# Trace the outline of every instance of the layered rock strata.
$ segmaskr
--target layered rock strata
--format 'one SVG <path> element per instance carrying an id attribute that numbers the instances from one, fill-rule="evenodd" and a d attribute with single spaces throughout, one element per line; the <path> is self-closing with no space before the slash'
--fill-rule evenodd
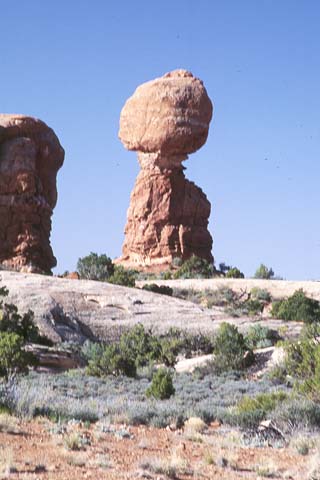
<path id="1" fill-rule="evenodd" d="M 121 112 L 119 136 L 126 149 L 137 151 L 141 170 L 137 178 L 131 197 L 127 218 L 122 256 L 118 261 L 125 266 L 146 269 L 164 269 L 171 265 L 175 257 L 186 259 L 193 254 L 212 262 L 212 238 L 207 228 L 211 206 L 202 190 L 184 177 L 182 162 L 188 158 L 188 154 L 195 152 L 206 142 L 209 126 L 212 116 L 212 105 L 202 81 L 185 70 L 176 70 L 138 87 L 132 97 L 128 99 Z"/>
<path id="2" fill-rule="evenodd" d="M 35 118 L 19 115 L 0 114 L 0 264 L 16 270 L 35 272 L 49 272 L 57 264 L 50 245 L 51 218 L 57 199 L 56 178 L 57 172 L 64 162 L 64 152 L 55 133 L 43 122 Z"/>

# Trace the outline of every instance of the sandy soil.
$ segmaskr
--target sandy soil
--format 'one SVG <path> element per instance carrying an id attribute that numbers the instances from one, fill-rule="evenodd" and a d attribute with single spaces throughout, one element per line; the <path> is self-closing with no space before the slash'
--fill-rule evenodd
<path id="1" fill-rule="evenodd" d="M 114 480 L 140 478 L 163 479 L 168 477 L 160 471 L 151 471 L 156 464 L 166 470 L 171 464 L 171 472 L 176 471 L 176 478 L 183 479 L 193 478 L 222 479 L 234 480 L 239 478 L 256 479 L 271 475 L 275 478 L 308 479 L 307 474 L 313 455 L 312 451 L 308 456 L 299 455 L 295 448 L 288 446 L 284 448 L 273 448 L 269 447 L 253 448 L 243 446 L 238 433 L 214 424 L 204 434 L 194 433 L 188 434 L 182 430 L 158 429 L 146 427 L 127 427 L 123 425 L 111 426 L 116 431 L 103 433 L 99 424 L 88 426 L 78 425 L 67 425 L 67 432 L 58 433 L 58 426 L 45 419 L 38 419 L 31 422 L 17 422 L 11 433 L 0 433 L 1 450 L 0 465 L 3 474 L 1 478 L 74 480 L 90 478 Z M 66 449 L 66 438 L 73 434 L 85 440 L 85 444 L 78 452 Z M 128 438 L 120 437 L 128 434 Z"/>

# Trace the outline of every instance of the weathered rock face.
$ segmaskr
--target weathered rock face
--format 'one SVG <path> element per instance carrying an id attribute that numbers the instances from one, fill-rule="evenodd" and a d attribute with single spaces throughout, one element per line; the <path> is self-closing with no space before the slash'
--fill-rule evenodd
<path id="1" fill-rule="evenodd" d="M 126 266 L 161 269 L 167 268 L 176 257 L 187 259 L 193 254 L 211 261 L 212 238 L 207 228 L 211 205 L 202 190 L 184 177 L 182 162 L 187 159 L 187 155 L 199 149 L 206 141 L 212 113 L 212 104 L 201 81 L 185 70 L 177 70 L 138 87 L 134 94 L 126 103 L 121 113 L 119 136 L 126 149 L 138 151 L 138 159 L 142 169 L 138 176 L 132 193 L 125 231 L 125 239 L 122 258 L 118 262 Z"/>
<path id="2" fill-rule="evenodd" d="M 40 120 L 22 115 L 16 115 L 0 114 L 0 263 L 17 270 L 22 270 L 32 272 L 50 272 L 52 267 L 57 264 L 50 245 L 51 216 L 57 200 L 56 175 L 64 160 L 64 151 L 52 129 Z"/>

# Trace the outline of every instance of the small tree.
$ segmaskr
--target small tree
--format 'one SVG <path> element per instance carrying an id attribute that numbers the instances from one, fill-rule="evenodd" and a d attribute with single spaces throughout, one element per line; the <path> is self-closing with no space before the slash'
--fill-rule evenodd
<path id="1" fill-rule="evenodd" d="M 244 278 L 244 274 L 236 267 L 233 267 L 229 269 L 226 274 L 226 278 Z"/>
<path id="2" fill-rule="evenodd" d="M 24 339 L 20 336 L 14 333 L 1 332 L 0 335 L 0 375 L 8 378 L 11 374 L 16 373 L 26 372 L 28 370 L 28 366 L 36 364 L 36 359 L 33 354 L 27 352 L 23 349 L 24 345 Z"/>
<path id="3" fill-rule="evenodd" d="M 108 278 L 108 282 L 114 284 L 130 287 L 135 287 L 135 281 L 137 274 L 137 272 L 133 270 L 126 269 L 121 265 L 115 265 L 114 268 L 114 273 Z"/>
<path id="4" fill-rule="evenodd" d="M 89 361 L 87 369 L 87 373 L 90 375 L 101 377 L 112 375 L 116 376 L 123 375 L 130 377 L 136 377 L 136 366 L 133 358 L 124 351 L 117 345 L 111 345 L 109 346 L 105 346 L 100 356 L 99 357 L 95 356 Z"/>
<path id="5" fill-rule="evenodd" d="M 224 321 L 220 326 L 214 342 L 214 366 L 217 373 L 222 373 L 229 370 L 240 370 L 252 364 L 254 360 L 254 356 L 252 350 L 247 345 L 244 336 L 238 331 L 237 327 Z"/>
<path id="6" fill-rule="evenodd" d="M 266 265 L 262 264 L 260 264 L 260 265 L 256 271 L 254 277 L 254 278 L 261 279 L 270 279 L 274 277 L 274 270 L 273 272 L 272 268 L 268 268 Z"/>
<path id="7" fill-rule="evenodd" d="M 174 273 L 174 278 L 186 278 L 184 279 L 193 278 L 211 278 L 214 273 L 214 266 L 206 260 L 202 258 L 192 255 L 188 260 L 184 261 L 179 269 Z"/>
<path id="8" fill-rule="evenodd" d="M 104 254 L 100 255 L 92 252 L 87 256 L 78 259 L 77 266 L 77 270 L 80 276 L 80 278 L 85 279 L 103 281 L 107 281 L 114 273 L 114 266 L 111 259 Z"/>
<path id="9" fill-rule="evenodd" d="M 154 373 L 150 387 L 146 391 L 146 396 L 151 397 L 162 400 L 170 398 L 175 392 L 175 388 L 174 390 L 172 375 L 169 370 L 164 368 L 160 368 Z"/>

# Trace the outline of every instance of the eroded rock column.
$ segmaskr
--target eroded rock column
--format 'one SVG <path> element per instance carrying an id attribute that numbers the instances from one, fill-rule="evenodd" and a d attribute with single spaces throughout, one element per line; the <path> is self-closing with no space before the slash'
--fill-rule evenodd
<path id="1" fill-rule="evenodd" d="M 206 142 L 209 126 L 212 116 L 212 104 L 201 81 L 185 70 L 176 70 L 154 80 L 141 85 L 127 101 L 121 113 L 119 137 L 127 149 L 137 151 L 141 170 L 137 178 L 131 197 L 127 218 L 122 256 L 118 262 L 128 267 L 152 269 L 164 269 L 171 265 L 174 258 L 178 257 L 184 260 L 194 254 L 211 262 L 212 237 L 207 229 L 211 206 L 202 190 L 184 177 L 182 162 L 188 158 L 188 154 L 195 152 Z"/>
<path id="2" fill-rule="evenodd" d="M 21 115 L 0 114 L 0 264 L 21 271 L 49 273 L 56 263 L 50 244 L 51 218 L 57 200 L 56 175 L 64 160 L 64 152 L 55 133 L 43 122 L 37 119 Z"/>

